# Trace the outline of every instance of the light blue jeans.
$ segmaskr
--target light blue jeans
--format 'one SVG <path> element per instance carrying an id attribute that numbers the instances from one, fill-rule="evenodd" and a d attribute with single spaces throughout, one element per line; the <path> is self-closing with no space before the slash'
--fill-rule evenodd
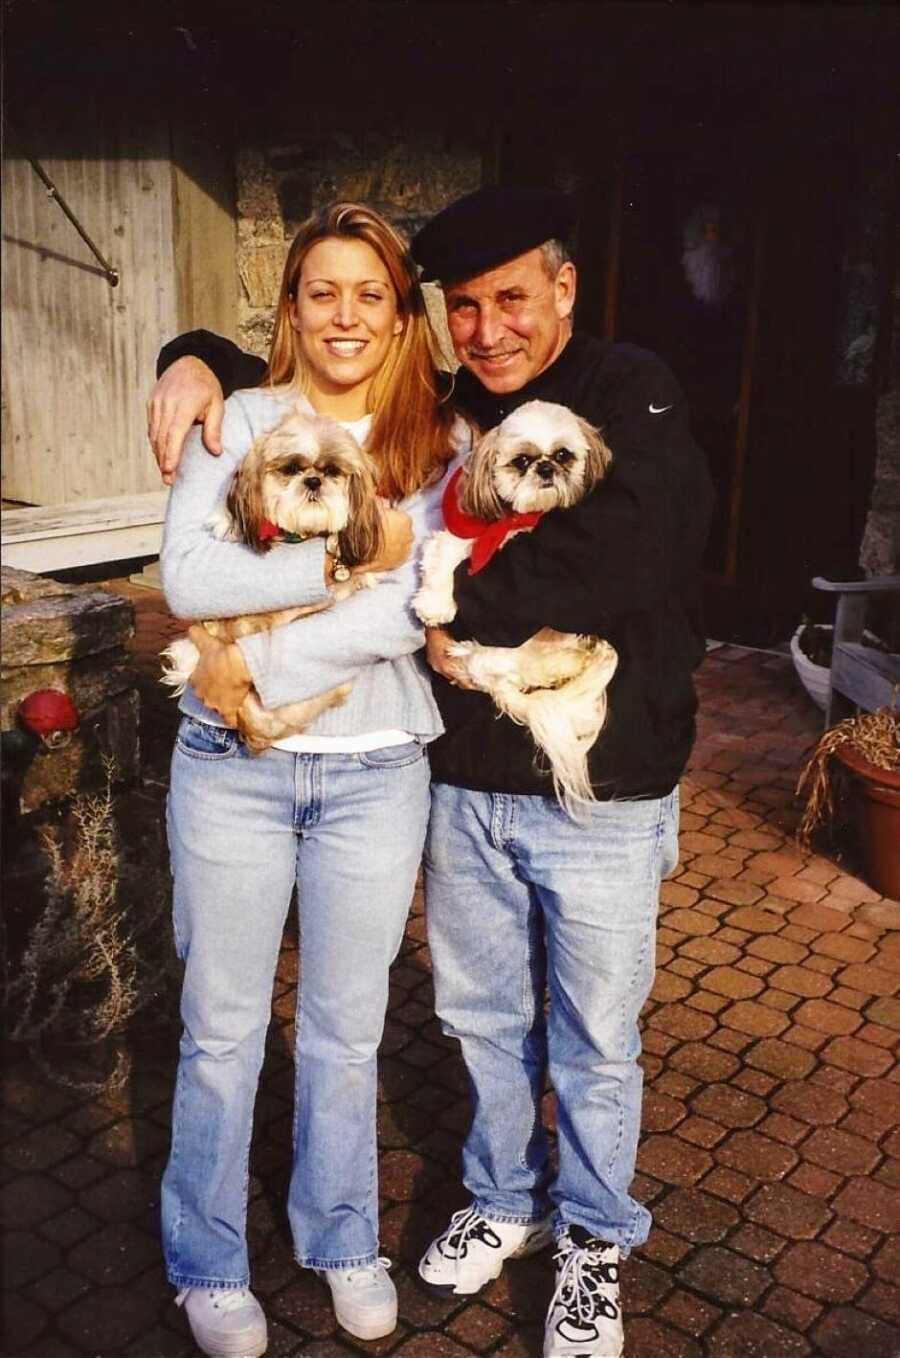
<path id="1" fill-rule="evenodd" d="M 294 1133 L 288 1212 L 297 1262 L 313 1267 L 348 1267 L 377 1259 L 376 1052 L 383 1031 L 390 963 L 398 952 L 414 887 L 428 815 L 428 761 L 419 742 L 361 754 L 312 755 L 272 750 L 250 757 L 234 733 L 184 717 L 179 730 L 172 765 L 168 823 L 173 874 L 176 947 L 185 964 L 182 1004 L 183 1032 L 173 1111 L 172 1145 L 162 1187 L 163 1246 L 169 1280 L 177 1286 L 243 1287 L 250 1279 L 245 1231 L 252 1118 L 283 928 L 295 881 L 297 886 L 302 977 L 298 988 Z"/>
<path id="2" fill-rule="evenodd" d="M 651 1215 L 630 1195 L 640 1123 L 642 1086 L 638 1016 L 653 983 L 655 932 L 660 882 L 677 863 L 678 791 L 662 799 L 595 803 L 584 826 L 575 825 L 550 798 L 486 793 L 435 784 L 426 853 L 426 914 L 438 1012 L 447 1033 L 459 1039 L 473 1092 L 473 1122 L 463 1150 L 463 1178 L 477 1208 L 493 1220 L 529 1223 L 555 1205 L 556 1228 L 575 1223 L 627 1251 L 647 1238 Z M 540 1107 L 547 1071 L 556 1092 L 559 1168 L 552 1181 Z"/>

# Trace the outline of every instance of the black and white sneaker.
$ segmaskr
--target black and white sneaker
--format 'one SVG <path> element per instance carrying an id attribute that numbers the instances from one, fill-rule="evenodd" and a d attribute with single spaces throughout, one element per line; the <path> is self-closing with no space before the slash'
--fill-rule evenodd
<path id="1" fill-rule="evenodd" d="M 545 1329 L 544 1358 L 621 1358 L 624 1347 L 624 1334 L 619 1292 L 619 1247 L 591 1236 L 581 1226 L 571 1225 L 560 1236 L 556 1255 L 557 1285 L 549 1309 Z"/>
<path id="2" fill-rule="evenodd" d="M 430 1291 L 439 1295 L 474 1295 L 488 1283 L 499 1276 L 506 1259 L 529 1255 L 542 1249 L 552 1241 L 553 1235 L 550 1215 L 537 1222 L 521 1224 L 491 1220 L 472 1207 L 454 1214 L 446 1230 L 434 1240 L 420 1262 L 418 1269 L 420 1278 Z"/>

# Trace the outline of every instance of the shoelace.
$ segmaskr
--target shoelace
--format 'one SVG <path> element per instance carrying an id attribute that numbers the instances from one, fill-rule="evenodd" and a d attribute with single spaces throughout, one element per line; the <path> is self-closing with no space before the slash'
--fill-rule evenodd
<path id="1" fill-rule="evenodd" d="M 386 1257 L 380 1257 L 371 1264 L 359 1266 L 345 1271 L 345 1277 L 350 1284 L 357 1287 L 377 1286 L 380 1280 L 380 1274 L 390 1269 L 391 1265 L 390 1259 Z"/>
<path id="2" fill-rule="evenodd" d="M 608 1252 L 603 1248 L 580 1248 L 567 1239 L 553 1257 L 561 1265 L 557 1285 L 551 1301 L 550 1311 L 558 1302 L 582 1323 L 592 1322 L 599 1314 L 613 1321 L 619 1314 L 619 1307 L 608 1292 L 618 1284 L 618 1268 L 613 1261 L 603 1257 Z"/>
<path id="3" fill-rule="evenodd" d="M 483 1240 L 485 1228 L 489 1229 L 486 1219 L 475 1208 L 470 1206 L 453 1214 L 448 1227 L 441 1238 L 442 1243 L 455 1248 L 454 1269 L 455 1275 L 458 1280 L 460 1267 L 466 1252 L 464 1248 L 469 1239 Z"/>
<path id="4" fill-rule="evenodd" d="M 201 1289 L 207 1291 L 211 1298 L 213 1298 L 212 1304 L 215 1309 L 228 1312 L 238 1309 L 246 1303 L 249 1294 L 247 1289 Z M 177 1294 L 175 1301 L 177 1306 L 182 1306 L 192 1288 L 186 1288 Z"/>

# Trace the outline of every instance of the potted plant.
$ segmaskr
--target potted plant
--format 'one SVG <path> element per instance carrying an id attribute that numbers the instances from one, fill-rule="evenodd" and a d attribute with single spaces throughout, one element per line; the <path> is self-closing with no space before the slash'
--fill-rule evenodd
<path id="1" fill-rule="evenodd" d="M 838 824 L 845 808 L 852 807 L 862 853 L 865 875 L 872 886 L 887 897 L 900 901 L 900 714 L 892 707 L 850 717 L 824 732 L 802 774 L 796 791 L 807 794 L 806 809 L 797 834 L 802 845 L 808 846 L 812 832 L 822 823 Z"/>

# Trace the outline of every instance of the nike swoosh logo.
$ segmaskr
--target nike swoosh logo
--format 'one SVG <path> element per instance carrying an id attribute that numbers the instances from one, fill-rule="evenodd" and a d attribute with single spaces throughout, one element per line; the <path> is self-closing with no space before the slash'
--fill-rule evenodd
<path id="1" fill-rule="evenodd" d="M 651 403 L 648 408 L 649 412 L 652 414 L 656 414 L 663 413 L 674 407 L 671 404 L 664 407 L 656 407 Z"/>

